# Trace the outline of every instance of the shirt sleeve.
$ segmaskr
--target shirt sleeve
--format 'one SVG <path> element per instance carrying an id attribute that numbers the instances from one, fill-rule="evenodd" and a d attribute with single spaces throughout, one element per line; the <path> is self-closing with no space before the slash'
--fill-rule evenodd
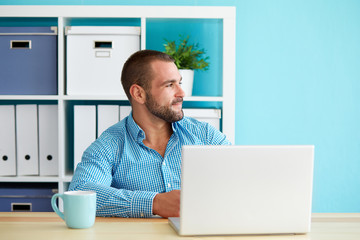
<path id="1" fill-rule="evenodd" d="M 104 146 L 100 140 L 96 140 L 83 154 L 82 161 L 78 164 L 71 183 L 69 187 L 69 191 L 79 190 L 88 191 L 95 191 L 97 194 L 97 199 L 96 203 L 97 207 L 97 216 L 139 217 L 149 217 L 153 216 L 152 210 L 153 200 L 157 192 L 134 191 L 123 189 L 118 189 L 111 186 L 113 176 L 112 175 L 112 166 L 118 150 L 120 148 L 110 145 Z"/>
<path id="2" fill-rule="evenodd" d="M 209 123 L 206 123 L 207 129 L 207 136 L 206 138 L 208 142 L 207 144 L 210 145 L 231 145 L 231 143 L 226 137 L 226 135 L 221 132 Z"/>

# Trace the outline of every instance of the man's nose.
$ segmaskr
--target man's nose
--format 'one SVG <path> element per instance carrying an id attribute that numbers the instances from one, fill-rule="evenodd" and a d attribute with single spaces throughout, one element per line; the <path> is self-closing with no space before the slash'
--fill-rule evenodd
<path id="1" fill-rule="evenodd" d="M 177 97 L 183 97 L 181 98 L 185 97 L 185 93 L 180 83 L 179 85 L 178 83 L 177 88 Z"/>

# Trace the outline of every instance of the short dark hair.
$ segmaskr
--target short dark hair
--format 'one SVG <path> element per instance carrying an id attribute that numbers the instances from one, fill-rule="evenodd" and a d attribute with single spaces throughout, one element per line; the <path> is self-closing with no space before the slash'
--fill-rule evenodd
<path id="1" fill-rule="evenodd" d="M 151 69 L 150 65 L 153 61 L 158 60 L 168 62 L 174 62 L 174 59 L 172 57 L 165 53 L 153 50 L 140 50 L 131 55 L 127 60 L 124 65 L 122 70 L 121 81 L 124 90 L 130 102 L 131 101 L 130 88 L 133 84 L 137 84 L 142 87 L 146 90 L 151 90 L 151 81 L 153 78 Z"/>

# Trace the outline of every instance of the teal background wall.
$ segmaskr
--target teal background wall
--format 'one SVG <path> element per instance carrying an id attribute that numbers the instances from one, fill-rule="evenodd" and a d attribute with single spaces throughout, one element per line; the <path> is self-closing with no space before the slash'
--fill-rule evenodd
<path id="1" fill-rule="evenodd" d="M 0 0 L 0 4 L 22 5 L 27 4 L 55 5 L 59 4 L 88 5 L 94 4 L 109 5 L 188 5 L 237 6 L 236 64 L 236 144 L 315 144 L 315 164 L 313 212 L 360 212 L 360 94 L 360 21 L 360 1 L 356 0 L 225 0 L 177 0 L 171 1 L 159 0 L 155 1 L 137 0 L 96 0 L 88 1 L 70 0 L 66 1 L 56 0 Z"/>

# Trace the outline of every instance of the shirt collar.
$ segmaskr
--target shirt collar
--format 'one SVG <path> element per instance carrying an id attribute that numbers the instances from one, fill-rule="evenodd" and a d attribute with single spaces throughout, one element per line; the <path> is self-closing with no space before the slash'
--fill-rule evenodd
<path id="1" fill-rule="evenodd" d="M 178 128 L 179 128 L 179 124 L 181 124 L 181 122 L 182 122 L 184 118 L 182 118 L 182 119 L 176 122 L 173 122 L 172 125 L 173 133 L 176 133 Z"/>
<path id="2" fill-rule="evenodd" d="M 128 117 L 127 122 L 127 123 L 130 135 L 138 142 L 143 142 L 143 141 L 145 138 L 145 133 L 138 125 L 134 120 L 132 116 L 132 111 Z"/>

